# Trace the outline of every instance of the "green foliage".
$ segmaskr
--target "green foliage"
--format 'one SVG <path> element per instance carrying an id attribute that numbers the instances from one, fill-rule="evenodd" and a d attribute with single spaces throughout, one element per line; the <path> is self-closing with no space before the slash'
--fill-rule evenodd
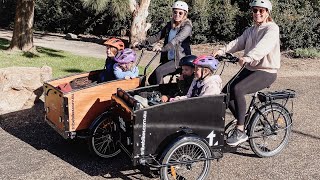
<path id="1" fill-rule="evenodd" d="M 301 48 L 297 48 L 299 49 L 295 49 L 293 53 L 294 57 L 303 58 L 320 58 L 320 49 L 312 48 L 307 48 L 303 49 Z"/>
<path id="2" fill-rule="evenodd" d="M 210 41 L 210 25 L 209 21 L 210 17 L 210 6 L 208 6 L 210 0 L 199 0 L 195 1 L 189 2 L 190 7 L 189 12 L 189 16 L 193 23 L 193 37 L 192 39 L 194 43 L 206 43 Z"/>
<path id="3" fill-rule="evenodd" d="M 320 47 L 319 43 L 320 39 L 319 32 L 320 26 L 319 11 L 315 10 L 320 7 L 307 1 L 301 0 L 289 1 L 283 0 L 275 2 L 275 8 L 272 14 L 276 22 L 280 28 L 281 44 L 283 49 L 291 49 L 311 47 Z"/>
<path id="4" fill-rule="evenodd" d="M 126 17 L 128 14 L 129 10 L 128 1 L 120 0 L 80 0 L 84 6 L 84 7 L 88 7 L 98 13 L 103 13 L 101 12 L 112 14 L 110 15 L 116 16 L 121 19 L 126 19 Z"/>
<path id="5" fill-rule="evenodd" d="M 170 21 L 171 15 L 172 14 L 171 5 L 172 5 L 174 1 L 172 0 L 152 0 L 150 4 L 149 11 L 149 15 L 147 19 L 147 21 L 151 23 L 152 25 L 148 32 L 149 36 L 150 34 L 154 34 L 157 32 L 161 30 L 161 28 L 165 26 L 168 21 Z"/>
<path id="6" fill-rule="evenodd" d="M 35 15 L 35 29 L 44 31 L 69 33 L 68 32 L 77 34 L 84 33 L 88 33 L 96 35 L 110 35 L 108 36 L 120 35 L 121 28 L 129 31 L 132 17 L 128 10 L 128 0 L 36 0 Z M 248 0 L 185 0 L 189 5 L 190 10 L 188 16 L 192 20 L 193 26 L 193 34 L 192 39 L 193 43 L 220 42 L 228 42 L 232 40 L 243 33 L 244 29 L 252 24 L 252 16 Z M 290 49 L 314 47 L 320 48 L 320 0 L 314 0 L 307 1 L 301 0 L 272 0 L 273 6 L 272 16 L 274 20 L 280 27 L 280 36 L 282 49 Z M 149 9 L 149 15 L 147 21 L 153 25 L 147 34 L 153 34 L 157 32 L 170 20 L 172 12 L 171 7 L 175 0 L 152 0 Z M 3 0 L 0 3 L 0 27 L 8 27 L 13 24 L 14 18 L 15 1 Z"/>
<path id="7" fill-rule="evenodd" d="M 15 14 L 16 1 L 8 0 L 0 0 L 0 27 L 13 27 L 13 22 Z"/>
<path id="8" fill-rule="evenodd" d="M 244 27 L 239 28 L 239 26 L 236 26 L 237 24 L 247 26 L 249 25 L 246 23 L 242 23 L 241 18 L 241 14 L 237 4 L 231 4 L 230 1 L 221 0 L 217 0 L 212 2 L 212 13 L 210 21 L 211 31 L 211 36 L 215 38 L 210 39 L 214 42 L 219 41 L 229 41 L 233 39 L 239 35 L 239 33 L 237 30 L 241 29 Z"/>

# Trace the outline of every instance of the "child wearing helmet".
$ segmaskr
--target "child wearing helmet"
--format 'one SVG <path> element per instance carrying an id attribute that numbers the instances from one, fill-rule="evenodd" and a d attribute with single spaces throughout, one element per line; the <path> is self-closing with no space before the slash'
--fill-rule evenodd
<path id="1" fill-rule="evenodd" d="M 203 55 L 192 61 L 195 66 L 195 77 L 191 84 L 191 85 L 186 96 L 178 96 L 174 98 L 170 99 L 170 101 L 180 100 L 183 99 L 192 97 L 196 97 L 208 95 L 213 95 L 220 94 L 222 87 L 222 81 L 219 75 L 214 75 L 219 63 L 214 57 L 205 55 Z"/>
<path id="2" fill-rule="evenodd" d="M 174 97 L 178 96 L 182 96 L 186 95 L 194 78 L 194 66 L 193 61 L 198 57 L 194 55 L 188 55 L 182 58 L 181 59 L 179 65 L 181 67 L 182 71 L 181 75 L 177 78 L 178 92 L 174 94 Z M 169 97 L 171 96 L 165 95 L 161 97 L 162 102 L 166 102 L 171 98 Z"/>
<path id="3" fill-rule="evenodd" d="M 135 65 L 136 59 L 136 54 L 133 50 L 129 48 L 125 48 L 124 50 L 118 52 L 114 59 L 116 62 L 113 67 L 115 77 L 117 78 L 115 79 L 119 79 L 126 78 L 124 79 L 134 78 L 138 76 L 139 75 L 139 71 L 137 66 Z"/>
<path id="4" fill-rule="evenodd" d="M 104 42 L 104 44 L 106 47 L 106 51 L 107 57 L 105 63 L 104 71 L 103 72 L 99 74 L 99 78 L 98 82 L 104 82 L 116 79 L 115 75 L 114 74 L 113 67 L 115 63 L 114 58 L 116 54 L 120 51 L 124 49 L 124 43 L 119 39 L 115 38 L 111 38 Z"/>

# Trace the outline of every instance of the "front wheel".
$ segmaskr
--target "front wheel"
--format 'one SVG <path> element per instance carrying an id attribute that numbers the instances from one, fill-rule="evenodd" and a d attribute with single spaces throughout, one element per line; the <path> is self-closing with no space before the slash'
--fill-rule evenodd
<path id="1" fill-rule="evenodd" d="M 211 164 L 210 160 L 207 159 L 211 157 L 211 151 L 206 143 L 205 143 L 200 139 L 196 137 L 184 137 L 171 145 L 168 149 L 164 152 L 162 160 L 162 164 L 167 166 L 162 167 L 160 171 L 161 179 L 165 180 L 169 180 L 173 179 L 175 180 L 179 179 L 183 180 L 187 179 L 194 180 L 194 179 L 201 180 L 205 179 L 209 172 Z"/>
<path id="2" fill-rule="evenodd" d="M 278 154 L 285 148 L 288 143 L 291 132 L 291 128 L 292 122 L 291 116 L 287 109 L 283 106 L 277 103 L 273 103 L 260 107 L 261 114 L 256 112 L 253 116 L 250 127 L 250 133 L 249 131 L 250 138 L 249 142 L 251 147 L 255 154 L 261 157 L 270 157 Z"/>
<path id="3" fill-rule="evenodd" d="M 106 115 L 103 117 L 95 124 L 90 132 L 90 136 L 88 140 L 89 147 L 90 151 L 100 157 L 104 158 L 108 158 L 113 157 L 119 154 L 121 151 L 119 144 L 117 142 L 118 136 L 117 131 L 117 127 L 112 118 L 110 115 Z"/>

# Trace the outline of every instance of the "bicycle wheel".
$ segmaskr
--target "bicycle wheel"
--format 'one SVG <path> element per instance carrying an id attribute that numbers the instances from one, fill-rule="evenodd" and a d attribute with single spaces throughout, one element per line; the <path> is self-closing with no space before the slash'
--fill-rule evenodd
<path id="1" fill-rule="evenodd" d="M 265 117 L 265 118 L 259 113 L 257 112 L 253 115 L 250 127 L 249 137 L 249 141 L 251 148 L 254 152 L 254 153 L 260 157 L 270 157 L 278 154 L 285 148 L 288 143 L 291 132 L 291 128 L 292 120 L 290 115 L 287 109 L 281 105 L 276 103 L 272 103 L 261 107 L 260 110 Z"/>
<path id="2" fill-rule="evenodd" d="M 93 127 L 91 133 L 90 132 L 89 143 L 88 141 L 90 151 L 102 158 L 108 158 L 113 157 L 119 154 L 121 151 L 119 144 L 117 142 L 117 127 L 110 116 L 106 116 L 102 118 L 101 118 L 99 122 L 94 126 Z"/>
<path id="3" fill-rule="evenodd" d="M 225 140 L 230 137 L 233 133 L 233 132 L 235 129 L 237 124 L 237 120 L 235 119 L 231 121 L 225 126 L 224 134 L 225 134 L 224 136 Z"/>
<path id="4" fill-rule="evenodd" d="M 161 179 L 166 180 L 172 180 L 170 179 L 179 180 L 183 180 L 188 179 L 195 180 L 193 179 L 201 180 L 206 178 L 210 169 L 211 164 L 211 160 L 204 160 L 211 157 L 211 151 L 208 146 L 208 145 L 198 138 L 194 137 L 185 137 L 172 144 L 170 148 L 164 153 L 164 157 L 162 160 L 162 164 L 166 164 L 167 166 L 161 168 Z"/>

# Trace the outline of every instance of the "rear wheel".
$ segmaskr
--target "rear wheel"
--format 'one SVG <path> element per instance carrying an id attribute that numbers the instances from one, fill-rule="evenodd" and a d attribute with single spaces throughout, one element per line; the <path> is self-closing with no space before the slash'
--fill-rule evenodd
<path id="1" fill-rule="evenodd" d="M 88 142 L 90 151 L 99 156 L 103 158 L 108 158 L 113 157 L 119 154 L 121 151 L 119 144 L 117 142 L 118 136 L 117 131 L 117 127 L 116 125 L 110 116 L 106 115 L 105 117 L 101 118 L 101 120 L 97 123 L 93 127 L 90 133 L 90 137 Z"/>
<path id="2" fill-rule="evenodd" d="M 260 110 L 263 115 L 256 113 L 253 117 L 250 128 L 250 138 L 249 142 L 251 147 L 255 154 L 261 157 L 270 157 L 278 154 L 285 148 L 288 143 L 291 132 L 291 128 L 292 120 L 290 115 L 287 109 L 281 105 L 274 103 L 261 107 Z"/>
<path id="3" fill-rule="evenodd" d="M 194 137 L 186 137 L 175 142 L 163 155 L 162 164 L 167 165 L 167 166 L 161 168 L 160 176 L 161 174 L 161 179 L 168 180 L 174 179 L 175 180 L 182 180 L 188 179 L 193 180 L 195 179 L 200 180 L 205 179 L 209 172 L 211 164 L 210 160 L 207 159 L 211 157 L 211 151 L 208 146 L 208 145 L 198 138 Z"/>

